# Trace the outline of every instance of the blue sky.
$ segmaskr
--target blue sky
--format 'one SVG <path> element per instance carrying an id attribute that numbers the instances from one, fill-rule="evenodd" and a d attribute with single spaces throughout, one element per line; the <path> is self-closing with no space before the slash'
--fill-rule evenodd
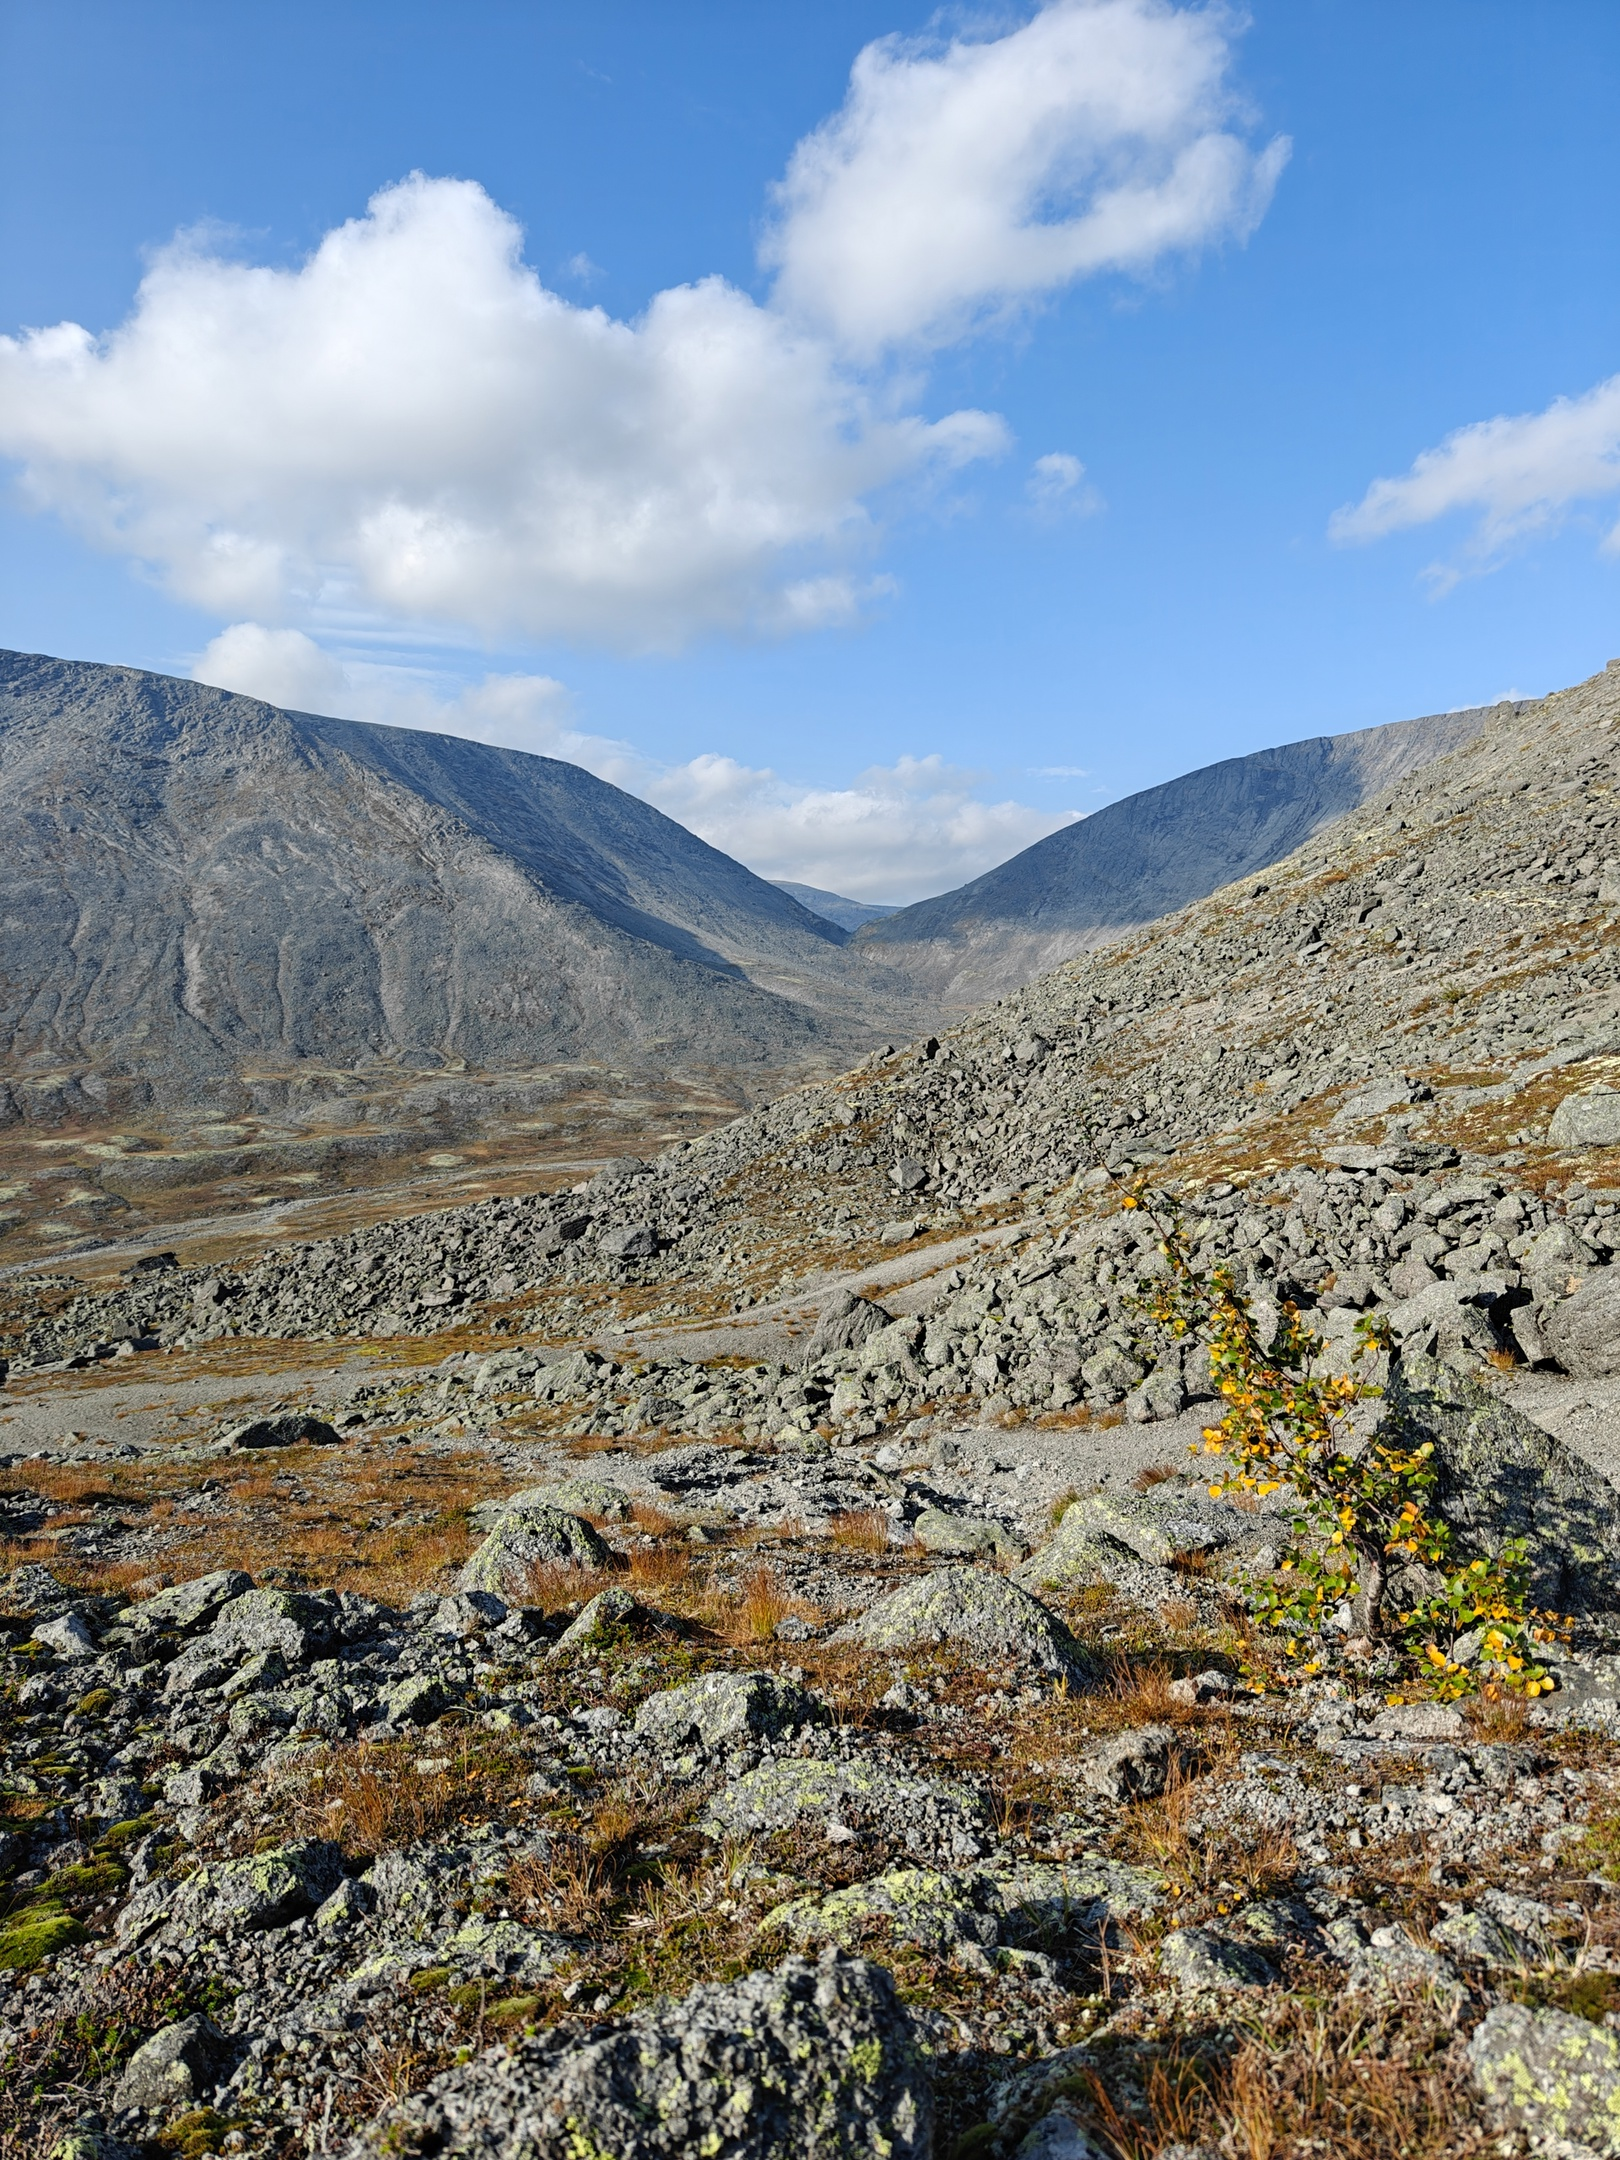
<path id="1" fill-rule="evenodd" d="M 1207 761 L 1283 740 L 1560 686 L 1620 653 L 1620 261 L 1620 15 L 1609 0 L 1273 0 L 1242 16 L 1129 0 L 925 13 L 880 5 L 679 5 L 79 4 L 0 10 L 0 64 L 14 87 L 0 172 L 0 437 L 14 479 L 0 516 L 0 643 L 200 675 L 289 702 L 453 729 L 581 759 L 766 872 L 896 901 L 957 884 L 1068 816 Z"/>

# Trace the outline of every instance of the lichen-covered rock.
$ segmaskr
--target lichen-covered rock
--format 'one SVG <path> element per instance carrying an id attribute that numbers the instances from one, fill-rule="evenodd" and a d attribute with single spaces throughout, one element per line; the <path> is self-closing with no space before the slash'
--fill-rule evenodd
<path id="1" fill-rule="evenodd" d="M 1052 1536 L 1015 1570 L 1013 1579 L 1028 1590 L 1067 1588 L 1090 1582 L 1117 1580 L 1122 1568 L 1136 1564 L 1132 1551 L 1108 1534 L 1099 1531 L 1071 1504 L 1064 1512 Z"/>
<path id="2" fill-rule="evenodd" d="M 303 1593 L 261 1588 L 245 1592 L 222 1606 L 207 1639 L 210 1647 L 226 1658 L 246 1653 L 276 1652 L 290 1666 L 326 1652 L 333 1638 L 333 1612 L 328 1602 Z"/>
<path id="3" fill-rule="evenodd" d="M 1528 1540 L 1531 1603 L 1560 1613 L 1603 1611 L 1620 1607 L 1620 1491 L 1569 1448 L 1503 1401 L 1477 1380 L 1428 1357 L 1404 1355 L 1392 1363 L 1382 1427 L 1406 1443 L 1433 1441 L 1438 1479 L 1433 1498 L 1463 1557 L 1493 1556 L 1510 1536 Z"/>
<path id="4" fill-rule="evenodd" d="M 1012 1659 L 1075 1683 L 1090 1676 L 1093 1662 L 1061 1621 L 1025 1589 L 988 1569 L 959 1565 L 937 1571 L 878 1600 L 830 1638 L 883 1651 L 950 1643 L 986 1655 Z"/>
<path id="5" fill-rule="evenodd" d="M 1058 1536 L 1103 1538 L 1123 1547 L 1148 1564 L 1166 1568 L 1181 1555 L 1219 1550 L 1231 1540 L 1232 1528 L 1216 1519 L 1212 1502 L 1200 1503 L 1172 1490 L 1163 1497 L 1097 1492 L 1076 1498 L 1065 1511 L 1058 1527 Z"/>
<path id="6" fill-rule="evenodd" d="M 858 1759 L 845 1760 L 796 1759 L 765 1764 L 729 1784 L 711 1800 L 703 1826 L 713 1834 L 757 1835 L 782 1829 L 806 1816 L 828 1818 L 885 1819 L 901 1831 L 919 1829 L 944 1817 L 982 1818 L 985 1804 L 970 1788 L 953 1783 L 900 1775 L 880 1764 Z"/>
<path id="7" fill-rule="evenodd" d="M 394 1725 L 431 1723 L 447 1707 L 450 1698 L 436 1674 L 419 1673 L 406 1676 L 381 1690 L 379 1699 L 388 1722 Z"/>
<path id="8" fill-rule="evenodd" d="M 611 1551 L 595 1529 L 579 1516 L 554 1505 L 549 1494 L 523 1491 L 510 1499 L 483 1542 L 465 1564 L 456 1582 L 459 1590 L 489 1590 L 509 1601 L 520 1601 L 528 1574 L 536 1565 L 562 1565 L 585 1569 L 598 1569 L 610 1563 Z"/>
<path id="9" fill-rule="evenodd" d="M 631 1497 L 623 1487 L 610 1480 L 583 1478 L 573 1478 L 554 1488 L 547 1496 L 553 1504 L 568 1511 L 613 1522 L 622 1522 L 629 1518 Z"/>
<path id="10" fill-rule="evenodd" d="M 1221 1991 L 1259 1987 L 1270 1984 L 1276 1977 L 1268 1962 L 1254 1950 L 1206 1927 L 1189 1927 L 1171 1931 L 1165 1938 L 1160 1951 L 1160 1972 L 1184 1988 L 1195 1991 Z"/>
<path id="11" fill-rule="evenodd" d="M 909 2020 L 882 1968 L 833 1955 L 814 1962 L 796 1958 L 728 1985 L 699 1985 L 680 2001 L 583 2039 L 555 2031 L 491 2051 L 439 2077 L 423 2092 L 382 2116 L 350 2149 L 351 2156 L 433 2154 L 447 2160 L 680 2160 L 697 2153 L 716 2160 L 929 2160 L 933 2129 L 932 2093 Z"/>
<path id="12" fill-rule="evenodd" d="M 1505 2124 L 1543 2141 L 1560 2140 L 1601 2156 L 1620 2155 L 1620 2034 L 1558 2009 L 1532 2010 L 1516 2004 L 1499 2004 L 1488 2013 L 1470 2040 L 1468 2055 L 1476 2082 L 1490 2110 Z"/>
<path id="13" fill-rule="evenodd" d="M 1174 1756 L 1175 1735 L 1171 1727 L 1152 1725 L 1114 1734 L 1085 1750 L 1078 1759 L 1082 1781 L 1093 1791 L 1118 1802 L 1156 1797 L 1163 1792 Z"/>
<path id="14" fill-rule="evenodd" d="M 846 1946 L 855 1944 L 873 1923 L 886 1923 L 893 1937 L 936 1951 L 948 1951 L 967 1943 L 988 1947 L 998 1940 L 1003 1910 L 1002 1898 L 990 1877 L 976 1871 L 942 1871 L 904 1867 L 825 1895 L 791 1901 L 769 1912 L 763 1924 L 766 1931 L 781 1930 L 800 1943 L 827 1941 Z"/>
<path id="15" fill-rule="evenodd" d="M 1541 1901 L 1490 1888 L 1478 1894 L 1471 1905 L 1451 1913 L 1430 1928 L 1430 1936 L 1451 1952 L 1491 1968 L 1511 1969 L 1543 1963 L 1554 1953 L 1549 1927 L 1553 1914 Z"/>
<path id="16" fill-rule="evenodd" d="M 1159 1910 L 1165 1891 L 1164 1878 L 1157 1871 L 1113 1860 L 1099 1853 L 1088 1852 L 1063 1862 L 1029 1860 L 993 1866 L 988 1870 L 1004 1913 L 1004 1932 L 1031 1932 L 1047 1937 L 1070 1930 L 1095 1931 L 1104 1921 L 1139 1918 Z"/>
<path id="17" fill-rule="evenodd" d="M 205 2016 L 193 2014 L 156 2032 L 133 2052 L 112 2095 L 115 2112 L 134 2108 L 164 2116 L 187 2109 L 211 2092 L 228 2060 L 231 2044 Z"/>
<path id="18" fill-rule="evenodd" d="M 927 1508 L 917 1517 L 911 1528 L 916 1543 L 929 1553 L 943 1556 L 1021 1558 L 1026 1549 L 1026 1541 L 1001 1523 L 987 1518 L 953 1514 L 938 1508 Z"/>
<path id="19" fill-rule="evenodd" d="M 343 1876 L 341 1848 L 329 1841 L 302 1840 L 236 1860 L 204 1864 L 178 1885 L 156 1883 L 126 1906 L 119 1923 L 120 1938 L 128 1947 L 161 1925 L 166 1933 L 234 1936 L 280 1927 L 321 1907 Z"/>
<path id="20" fill-rule="evenodd" d="M 711 1751 L 751 1736 L 778 1738 L 787 1733 L 831 1722 L 831 1714 L 821 1698 L 793 1682 L 766 1672 L 715 1672 L 646 1698 L 636 1715 L 635 1731 L 641 1738 L 672 1750 Z"/>
<path id="21" fill-rule="evenodd" d="M 175 1585 L 124 1609 L 116 1617 L 116 1626 L 143 1635 L 170 1633 L 192 1634 L 209 1625 L 221 1607 L 254 1588 L 251 1576 L 239 1569 L 221 1569 Z"/>
<path id="22" fill-rule="evenodd" d="M 900 1868 L 827 1894 L 788 1902 L 768 1914 L 764 1926 L 783 1930 L 799 1943 L 830 1940 L 849 1948 L 875 1923 L 884 1923 L 893 1936 L 935 1950 L 992 1945 L 1005 1937 L 1049 1940 L 1074 1930 L 1093 1934 L 1105 1921 L 1151 1914 L 1162 1900 L 1163 1881 L 1152 1872 L 1088 1853 L 1071 1862 L 1023 1861 L 997 1867 L 941 1871 L 918 1868 Z"/>
<path id="23" fill-rule="evenodd" d="M 590 1599 L 551 1648 L 549 1656 L 554 1659 L 569 1657 L 581 1650 L 599 1646 L 647 1615 L 633 1593 L 621 1586 L 611 1586 Z"/>

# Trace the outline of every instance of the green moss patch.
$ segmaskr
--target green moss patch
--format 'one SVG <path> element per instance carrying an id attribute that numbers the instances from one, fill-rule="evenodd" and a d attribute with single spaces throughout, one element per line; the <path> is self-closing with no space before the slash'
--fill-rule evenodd
<path id="1" fill-rule="evenodd" d="M 79 1921 L 66 1914 L 54 1912 L 28 1916 L 0 1930 L 0 1970 L 31 1973 L 47 1957 L 86 1939 L 86 1931 Z"/>

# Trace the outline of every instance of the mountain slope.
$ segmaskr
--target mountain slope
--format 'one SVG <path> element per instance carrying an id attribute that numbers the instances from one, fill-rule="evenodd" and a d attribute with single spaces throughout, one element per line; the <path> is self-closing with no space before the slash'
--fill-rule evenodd
<path id="1" fill-rule="evenodd" d="M 489 1066 L 595 1056 L 622 1062 L 676 1056 L 732 1068 L 846 1053 L 888 1021 L 866 1014 L 834 928 L 643 802 L 561 762 L 444 737 L 287 713 L 247 698 L 140 671 L 11 654 L 0 656 L 0 1057 L 81 1062 L 172 1075 L 312 1058 L 346 1066 L 379 1056 Z"/>
<path id="2" fill-rule="evenodd" d="M 875 960 L 892 960 L 950 1008 L 968 1007 L 1015 989 L 1080 951 L 1099 945 L 1279 861 L 1312 833 L 1479 734 L 1491 709 L 1461 711 L 1282 746 L 1207 767 L 1117 802 L 1048 837 L 956 891 L 916 904 L 857 932 L 857 948 Z"/>
<path id="3" fill-rule="evenodd" d="M 823 889 L 791 881 L 776 881 L 777 889 L 788 895 L 811 912 L 849 933 L 868 922 L 882 920 L 900 911 L 895 906 L 860 902 Z"/>

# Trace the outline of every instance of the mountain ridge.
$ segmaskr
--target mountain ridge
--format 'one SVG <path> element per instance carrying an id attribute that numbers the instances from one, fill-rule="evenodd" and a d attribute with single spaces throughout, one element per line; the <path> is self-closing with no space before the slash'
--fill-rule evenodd
<path id="1" fill-rule="evenodd" d="M 1272 865 L 1320 829 L 1479 733 L 1493 708 L 1480 707 L 1302 740 L 1222 760 L 1121 799 L 1049 836 L 963 886 L 856 930 L 854 943 L 868 957 L 897 962 L 911 981 L 955 1011 L 1010 993 L 1064 961 Z"/>

